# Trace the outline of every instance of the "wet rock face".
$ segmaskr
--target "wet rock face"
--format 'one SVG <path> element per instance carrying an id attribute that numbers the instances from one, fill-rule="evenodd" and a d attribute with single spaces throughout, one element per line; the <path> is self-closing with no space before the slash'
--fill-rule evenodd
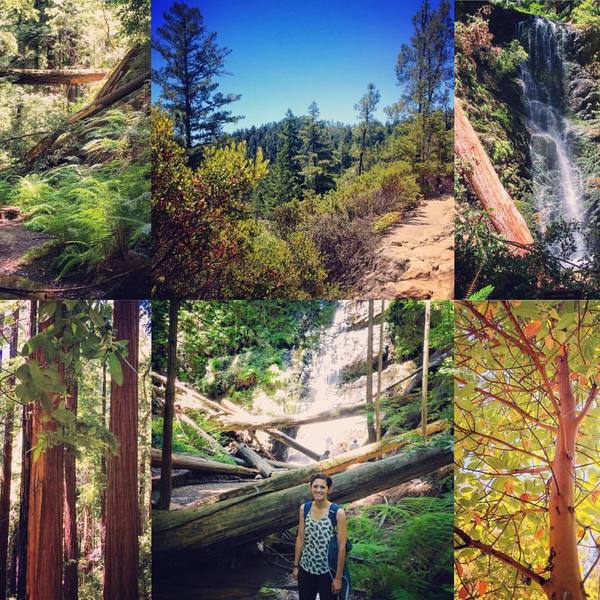
<path id="1" fill-rule="evenodd" d="M 580 118 L 586 120 L 594 118 L 594 112 L 600 107 L 600 90 L 598 84 L 590 75 L 586 69 L 577 64 L 573 64 L 569 76 L 567 86 L 567 100 L 569 108 Z"/>
<path id="2" fill-rule="evenodd" d="M 587 120 L 594 118 L 594 112 L 600 108 L 600 84 L 591 71 L 594 62 L 600 60 L 600 32 L 588 28 L 582 29 L 567 25 L 562 25 L 565 57 L 568 67 L 565 76 L 565 89 L 567 105 L 572 112 L 580 119 Z"/>

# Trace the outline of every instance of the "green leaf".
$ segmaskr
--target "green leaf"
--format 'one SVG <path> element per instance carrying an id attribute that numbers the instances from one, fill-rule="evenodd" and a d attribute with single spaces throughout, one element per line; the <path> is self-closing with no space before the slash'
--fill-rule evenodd
<path id="1" fill-rule="evenodd" d="M 108 355 L 108 364 L 110 373 L 112 378 L 115 382 L 119 386 L 123 384 L 123 375 L 122 366 L 119 357 L 114 353 Z"/>

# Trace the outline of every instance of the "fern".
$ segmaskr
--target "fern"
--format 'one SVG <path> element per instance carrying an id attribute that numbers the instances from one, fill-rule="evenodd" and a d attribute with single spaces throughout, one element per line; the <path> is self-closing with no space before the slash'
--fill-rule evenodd
<path id="1" fill-rule="evenodd" d="M 351 571 L 356 587 L 369 590 L 370 598 L 417 600 L 431 599 L 440 600 L 451 597 L 452 583 L 452 556 L 453 500 L 452 493 L 439 498 L 433 497 L 404 498 L 397 505 L 379 505 L 362 508 L 359 515 L 349 518 L 349 537 L 355 542 L 351 555 L 359 558 L 360 562 L 351 562 Z M 378 527 L 383 520 L 385 527 Z"/>

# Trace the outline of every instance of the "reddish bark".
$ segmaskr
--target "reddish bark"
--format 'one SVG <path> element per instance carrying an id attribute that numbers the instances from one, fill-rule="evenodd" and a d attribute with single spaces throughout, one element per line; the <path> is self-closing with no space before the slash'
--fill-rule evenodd
<path id="1" fill-rule="evenodd" d="M 548 512 L 550 523 L 550 561 L 552 568 L 550 580 L 544 585 L 544 590 L 550 600 L 584 600 L 585 596 L 583 588 L 577 545 L 577 525 L 575 511 L 575 476 L 576 442 L 578 426 L 576 404 L 571 388 L 567 351 L 563 345 L 562 351 L 557 358 L 557 377 L 559 389 L 560 407 L 558 436 L 555 454 L 551 464 L 553 475 L 549 483 L 550 493 Z"/>
<path id="2" fill-rule="evenodd" d="M 24 404 L 22 411 L 22 450 L 20 496 L 19 519 L 17 538 L 16 567 L 16 595 L 18 600 L 24 600 L 26 596 L 27 535 L 27 521 L 29 501 L 31 462 L 32 416 L 31 404 Z M 29 339 L 37 333 L 37 300 L 30 300 L 29 327 Z"/>
<path id="3" fill-rule="evenodd" d="M 118 452 L 108 460 L 108 475 L 106 499 L 106 522 L 104 600 L 138 600 L 138 544 L 139 522 L 137 495 L 138 491 L 137 465 L 138 461 L 137 438 L 138 394 L 138 356 L 139 310 L 138 301 L 129 300 L 117 301 L 114 305 L 114 317 L 115 337 L 119 340 L 128 340 L 128 358 L 121 361 L 124 382 L 119 386 L 112 378 L 111 383 L 110 428 L 118 444 Z"/>
<path id="4" fill-rule="evenodd" d="M 533 244 L 533 238 L 524 219 L 516 207 L 513 200 L 503 186 L 475 131 L 471 125 L 458 100 L 455 105 L 455 151 L 457 156 L 464 164 L 464 175 L 478 198 L 484 209 L 491 211 L 490 218 L 496 231 L 510 241 L 525 245 Z M 514 254 L 522 255 L 526 253 L 525 249 L 517 247 L 513 250 Z"/>
<path id="5" fill-rule="evenodd" d="M 63 600 L 78 600 L 78 563 L 79 557 L 77 535 L 76 500 L 76 457 L 74 447 L 65 448 L 64 467 L 64 492 L 65 496 L 64 513 L 65 525 L 64 558 L 65 562 L 63 592 Z M 66 408 L 77 415 L 78 388 L 77 383 L 73 383 L 70 388 L 69 394 L 66 401 Z"/>
<path id="6" fill-rule="evenodd" d="M 26 594 L 27 600 L 58 600 L 62 594 L 62 577 L 63 555 L 62 541 L 63 527 L 63 445 L 56 445 L 41 454 L 36 460 L 32 461 L 29 493 L 27 557 Z M 51 418 L 44 421 L 48 414 L 43 408 L 40 402 L 34 401 L 33 406 L 32 431 L 32 448 L 38 444 L 40 434 L 56 430 L 56 424 Z M 42 365 L 46 364 L 42 350 L 37 350 L 35 358 Z M 39 325 L 40 332 L 45 330 L 54 320 L 48 319 Z M 60 397 L 52 393 L 50 400 L 53 407 L 58 404 Z M 64 382 L 64 365 L 59 365 L 59 373 Z"/>
<path id="7" fill-rule="evenodd" d="M 10 511 L 11 478 L 12 474 L 13 428 L 15 410 L 13 402 L 9 402 L 5 419 L 2 477 L 0 489 L 0 600 L 5 600 L 6 596 L 9 522 Z M 9 347 L 9 359 L 16 358 L 18 342 L 18 331 L 19 309 L 13 312 L 14 323 L 12 326 Z M 9 387 L 14 387 L 16 379 L 13 374 L 8 381 Z"/>

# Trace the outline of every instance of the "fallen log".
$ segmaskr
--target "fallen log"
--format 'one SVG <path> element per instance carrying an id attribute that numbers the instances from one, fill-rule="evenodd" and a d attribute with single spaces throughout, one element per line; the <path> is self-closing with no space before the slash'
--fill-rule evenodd
<path id="1" fill-rule="evenodd" d="M 226 474 L 247 477 L 255 477 L 258 473 L 257 469 L 248 468 L 242 466 L 212 461 L 199 457 L 190 456 L 182 454 L 173 454 L 173 459 L 172 464 L 174 468 L 183 469 L 188 469 L 193 472 L 205 472 Z M 162 463 L 162 455 L 159 449 L 151 448 L 151 463 L 153 467 L 161 467 Z"/>
<path id="2" fill-rule="evenodd" d="M 224 454 L 224 448 L 211 436 L 199 426 L 198 426 L 196 422 L 184 413 L 176 411 L 176 416 L 179 421 L 186 424 L 188 426 L 206 443 L 208 451 L 214 454 Z"/>
<path id="3" fill-rule="evenodd" d="M 11 82 L 15 84 L 40 85 L 67 85 L 80 84 L 100 81 L 105 78 L 109 71 L 105 69 L 58 69 L 54 70 L 36 69 L 12 69 L 0 71 L 0 78 L 10 78 Z"/>
<path id="4" fill-rule="evenodd" d="M 256 469 L 264 478 L 268 478 L 274 473 L 274 468 L 264 459 L 248 446 L 242 443 L 234 442 L 235 447 L 240 455 Z"/>
<path id="5" fill-rule="evenodd" d="M 153 557 L 164 556 L 163 560 L 156 560 L 155 564 L 172 565 L 164 558 L 183 553 L 194 560 L 224 552 L 231 552 L 232 548 L 263 537 L 272 532 L 285 529 L 294 525 L 298 519 L 298 507 L 309 497 L 307 485 L 303 484 L 256 497 L 245 498 L 233 504 L 224 503 L 179 511 L 153 511 L 152 527 L 153 531 Z M 453 459 L 453 451 L 449 448 L 432 448 L 421 450 L 409 456 L 399 455 L 375 462 L 364 464 L 334 476 L 330 499 L 338 502 L 349 502 L 369 495 L 432 472 L 451 463 Z"/>
<path id="6" fill-rule="evenodd" d="M 194 501 L 185 507 L 189 508 L 220 503 L 226 500 L 234 499 L 243 496 L 254 496 L 261 495 L 308 482 L 312 474 L 321 472 L 330 475 L 342 472 L 352 465 L 362 463 L 395 451 L 411 443 L 415 436 L 420 434 L 420 427 L 392 438 L 384 438 L 378 442 L 372 443 L 311 465 L 301 467 L 280 475 L 276 474 L 270 479 L 258 482 L 251 486 L 229 490 Z M 428 424 L 426 434 L 431 435 L 445 430 L 449 426 L 446 421 L 441 420 Z"/>
<path id="7" fill-rule="evenodd" d="M 52 147 L 56 140 L 72 126 L 85 119 L 93 116 L 137 90 L 149 81 L 151 73 L 149 69 L 145 69 L 142 73 L 128 82 L 123 84 L 115 89 L 103 87 L 95 98 L 86 107 L 70 116 L 64 124 L 56 129 L 53 133 L 45 137 L 29 150 L 22 159 L 25 164 L 29 164 L 38 158 Z M 142 52 L 141 48 L 137 47 L 135 52 Z M 120 62 L 127 60 L 127 57 Z"/>
<path id="8" fill-rule="evenodd" d="M 484 209 L 489 210 L 492 224 L 495 230 L 509 241 L 525 245 L 533 245 L 533 237 L 523 217 L 515 205 L 513 200 L 503 186 L 476 133 L 457 99 L 455 103 L 455 151 L 457 156 L 464 164 L 463 174 L 472 188 Z M 512 252 L 516 254 L 526 254 L 528 250 L 521 248 L 513 248 Z"/>
<path id="9" fill-rule="evenodd" d="M 175 386 L 176 392 L 195 401 L 194 404 L 199 404 L 215 413 L 221 413 L 226 414 L 231 412 L 230 410 L 219 404 L 180 382 L 176 381 Z M 163 385 L 166 383 L 166 377 L 156 372 L 150 372 L 152 379 Z M 191 409 L 197 409 L 197 406 L 190 406 Z"/>
<path id="10" fill-rule="evenodd" d="M 265 429 L 265 432 L 269 434 L 270 436 L 288 446 L 293 448 L 313 460 L 318 461 L 320 457 L 318 453 L 311 450 L 302 445 L 293 438 L 289 436 L 281 431 L 276 429 Z"/>
<path id="11" fill-rule="evenodd" d="M 271 417 L 262 415 L 243 415 L 239 413 L 216 416 L 213 419 L 217 427 L 223 431 L 246 429 L 257 429 L 264 430 L 276 428 L 277 429 L 297 426 L 326 421 L 341 419 L 363 413 L 369 408 L 366 402 L 340 406 L 315 413 L 308 413 L 297 415 L 280 415 Z M 410 399 L 414 394 L 403 394 L 394 398 L 395 402 Z"/>

